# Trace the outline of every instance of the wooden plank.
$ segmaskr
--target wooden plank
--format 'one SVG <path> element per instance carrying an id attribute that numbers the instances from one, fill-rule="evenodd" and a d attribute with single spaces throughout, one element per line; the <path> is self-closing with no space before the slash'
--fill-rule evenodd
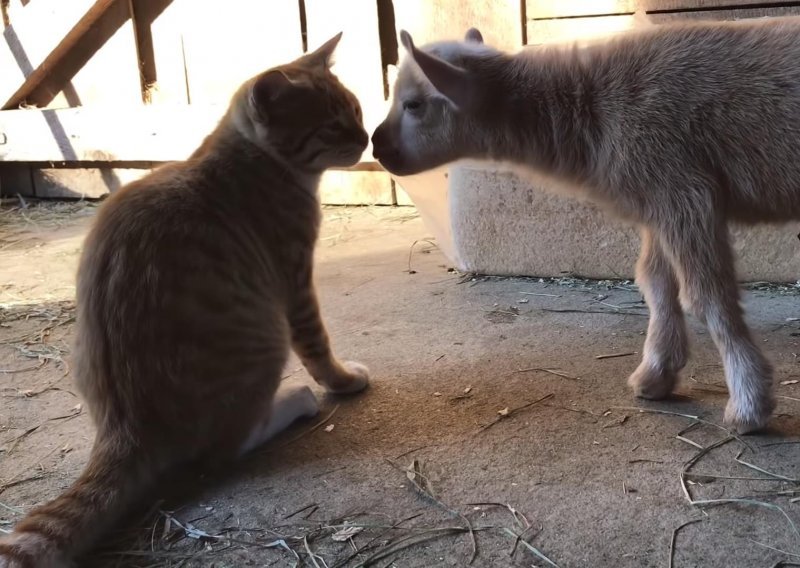
<path id="1" fill-rule="evenodd" d="M 40 168 L 18 165 L 3 165 L 0 176 L 4 188 L 8 191 L 7 195 L 35 196 L 39 198 L 80 198 L 95 199 L 117 190 L 123 186 L 148 174 L 152 170 L 144 168 L 117 168 L 111 167 L 89 168 Z M 392 205 L 391 179 L 388 173 L 375 171 L 362 171 L 330 170 L 323 175 L 319 190 L 321 203 L 331 205 Z"/>
<path id="2" fill-rule="evenodd" d="M 488 44 L 507 51 L 518 51 L 523 45 L 522 33 L 523 29 L 521 0 L 466 0 L 459 2 L 448 0 L 402 0 L 393 2 L 397 30 L 405 29 L 410 32 L 419 46 L 428 42 L 446 39 L 462 39 L 466 31 L 471 27 L 478 27 Z"/>
<path id="3" fill-rule="evenodd" d="M 150 22 L 150 39 L 152 43 L 153 75 L 146 77 L 146 98 L 151 105 L 165 103 L 172 104 L 189 103 L 189 97 L 183 41 L 183 23 L 187 18 L 185 11 L 185 3 L 178 0 L 173 0 L 160 14 Z M 135 0 L 144 6 L 142 11 L 150 9 L 151 0 Z M 148 19 L 149 13 L 145 12 L 141 19 Z"/>
<path id="4" fill-rule="evenodd" d="M 152 170 L 148 169 L 102 167 L 98 168 L 33 168 L 31 173 L 36 198 L 82 198 L 95 199 L 117 190 L 124 185 L 142 177 Z"/>
<path id="5" fill-rule="evenodd" d="M 659 13 L 649 14 L 648 19 L 653 23 L 659 24 L 668 23 L 684 20 L 736 20 L 769 17 L 773 17 L 793 15 L 800 15 L 800 5 L 789 7 L 780 7 L 744 9 L 714 10 L 708 11 Z"/>
<path id="6" fill-rule="evenodd" d="M 210 0 L 174 0 L 186 15 L 183 19 L 183 44 L 186 61 L 190 103 L 227 103 L 233 93 L 247 79 L 273 66 L 289 62 L 302 54 L 302 41 L 298 0 L 228 0 L 223 4 Z"/>
<path id="7" fill-rule="evenodd" d="M 384 97 L 383 71 L 382 67 L 377 4 L 374 0 L 342 0 L 335 2 L 328 0 L 305 0 L 308 49 L 313 50 L 339 32 L 344 32 L 336 51 L 333 71 L 345 86 L 357 96 L 362 106 L 365 127 L 370 134 L 385 117 L 388 110 L 388 103 Z M 372 161 L 371 142 L 364 153 L 362 161 Z"/>
<path id="8" fill-rule="evenodd" d="M 112 104 L 121 108 L 131 105 L 139 105 L 143 101 L 135 45 L 133 22 L 129 19 L 116 30 L 106 42 L 75 74 L 66 86 L 52 102 L 48 104 L 48 108 L 62 108 L 80 105 Z"/>
<path id="9" fill-rule="evenodd" d="M 145 103 L 188 103 L 188 94 L 183 53 L 181 25 L 186 16 L 181 9 L 184 4 L 171 0 L 131 0 L 133 8 L 137 50 L 140 64 L 142 85 Z"/>
<path id="10" fill-rule="evenodd" d="M 664 11 L 687 10 L 706 10 L 718 8 L 733 8 L 741 6 L 753 7 L 762 4 L 766 5 L 775 4 L 774 0 L 526 0 L 526 13 L 528 19 L 545 19 L 613 15 L 632 14 L 637 11 L 659 12 Z M 783 2 L 780 4 L 800 4 L 800 2 Z"/>
<path id="11" fill-rule="evenodd" d="M 392 205 L 391 177 L 388 173 L 377 171 L 363 171 L 329 170 L 324 173 L 320 182 L 319 192 L 321 203 L 332 205 Z"/>
<path id="12" fill-rule="evenodd" d="M 634 15 L 620 15 L 618 16 L 605 16 L 581 18 L 571 18 L 544 20 L 529 20 L 527 26 L 527 37 L 529 46 L 555 42 L 574 41 L 597 38 L 611 35 L 633 29 L 639 21 Z"/>
<path id="13" fill-rule="evenodd" d="M 121 0 L 98 0 L 94 3 L 78 0 L 74 2 L 62 2 L 58 0 L 39 0 L 22 10 L 4 31 L 4 48 L 0 54 L 0 69 L 9 69 L 9 77 L 23 75 L 23 83 L 3 82 L 0 93 L 5 101 L 3 109 L 17 108 L 22 104 L 44 107 L 48 105 L 72 78 L 90 86 L 84 98 L 97 100 L 99 94 L 112 89 L 111 100 L 118 104 L 125 103 L 126 86 L 139 84 L 135 52 L 131 41 L 133 30 L 131 26 L 119 33 L 129 19 L 128 3 Z M 78 90 L 72 85 L 65 89 L 65 97 L 71 106 L 83 103 Z M 106 44 L 109 48 L 99 56 L 94 65 L 79 73 L 93 56 Z M 126 50 L 129 56 L 127 64 L 121 56 Z M 133 92 L 133 96 L 140 96 L 138 86 Z M 131 84 L 124 83 L 127 76 Z M 109 81 L 109 73 L 114 77 Z"/>
<path id="14" fill-rule="evenodd" d="M 117 108 L 105 106 L 50 110 L 16 110 L 0 112 L 0 147 L 0 161 L 65 162 L 86 161 L 165 161 L 185 159 L 197 148 L 206 135 L 213 130 L 226 107 L 221 105 L 165 105 L 138 106 L 127 108 L 122 112 Z"/>
<path id="15" fill-rule="evenodd" d="M 32 179 L 31 166 L 19 164 L 4 164 L 0 163 L 0 196 L 11 197 L 18 195 L 25 197 L 33 197 L 35 193 Z"/>
<path id="16" fill-rule="evenodd" d="M 0 112 L 0 166 L 4 162 L 61 162 L 112 161 L 141 162 L 182 160 L 187 158 L 216 126 L 220 118 L 227 109 L 227 105 L 164 105 L 142 105 L 126 108 L 123 112 L 113 107 L 104 106 L 49 110 L 16 110 Z M 352 169 L 362 171 L 383 171 L 375 163 L 363 163 Z"/>
<path id="17" fill-rule="evenodd" d="M 728 8 L 740 6 L 747 6 L 752 7 L 760 4 L 767 5 L 772 5 L 776 4 L 775 0 L 638 0 L 639 7 L 650 12 L 659 11 L 682 10 L 704 10 L 716 8 Z M 800 2 L 780 2 L 780 4 L 796 4 L 800 5 Z"/>
<path id="18" fill-rule="evenodd" d="M 631 14 L 635 12 L 637 7 L 637 0 L 526 0 L 526 14 L 529 19 L 544 19 L 574 17 L 609 15 Z"/>
<path id="19" fill-rule="evenodd" d="M 21 85 L 57 46 L 80 19 L 93 5 L 93 0 L 42 0 L 38 2 L 33 2 L 25 7 L 13 5 L 9 7 L 10 26 L 4 30 L 3 39 L 0 43 L 0 102 L 7 101 Z"/>

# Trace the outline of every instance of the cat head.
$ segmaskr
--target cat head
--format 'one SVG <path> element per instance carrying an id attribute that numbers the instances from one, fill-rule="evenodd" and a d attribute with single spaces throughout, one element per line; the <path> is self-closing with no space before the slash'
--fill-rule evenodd
<path id="1" fill-rule="evenodd" d="M 373 155 L 387 170 L 398 175 L 408 175 L 436 167 L 455 160 L 482 153 L 478 143 L 481 135 L 477 127 L 479 115 L 485 111 L 497 86 L 491 81 L 492 63 L 502 53 L 484 44 L 481 33 L 472 27 L 466 34 L 463 41 L 438 42 L 417 48 L 408 32 L 401 30 L 400 37 L 407 54 L 399 70 L 389 114 L 373 133 Z"/>
<path id="2" fill-rule="evenodd" d="M 238 131 L 252 142 L 294 167 L 320 171 L 330 167 L 345 167 L 357 163 L 368 143 L 368 135 L 363 127 L 361 107 L 356 97 L 344 87 L 330 69 L 334 51 L 341 37 L 339 33 L 316 50 L 288 64 L 273 68 L 253 78 L 241 87 L 232 104 L 234 123 Z"/>

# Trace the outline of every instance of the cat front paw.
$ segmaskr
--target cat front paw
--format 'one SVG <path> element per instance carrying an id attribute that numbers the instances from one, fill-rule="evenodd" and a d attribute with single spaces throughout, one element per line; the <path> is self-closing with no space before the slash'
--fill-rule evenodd
<path id="1" fill-rule="evenodd" d="M 336 376 L 325 382 L 325 386 L 330 392 L 338 394 L 350 394 L 359 392 L 365 389 L 369 383 L 369 371 L 367 367 L 360 363 L 352 361 L 346 361 L 341 364 L 341 369 Z"/>

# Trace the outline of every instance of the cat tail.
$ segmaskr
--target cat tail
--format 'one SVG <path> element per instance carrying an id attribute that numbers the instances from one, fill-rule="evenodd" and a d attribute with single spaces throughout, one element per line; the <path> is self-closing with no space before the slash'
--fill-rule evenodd
<path id="1" fill-rule="evenodd" d="M 0 539 L 0 568 L 69 568 L 76 556 L 96 543 L 107 527 L 120 519 L 154 480 L 155 468 L 134 449 L 127 444 L 97 443 L 93 449 L 88 464 L 78 479 L 67 490 L 54 500 L 34 509 L 15 526 L 13 532 Z"/>

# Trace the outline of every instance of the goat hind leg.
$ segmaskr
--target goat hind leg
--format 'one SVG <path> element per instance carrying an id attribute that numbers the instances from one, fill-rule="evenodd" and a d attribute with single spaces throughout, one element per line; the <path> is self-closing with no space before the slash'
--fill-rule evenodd
<path id="1" fill-rule="evenodd" d="M 685 319 L 679 300 L 679 285 L 669 259 L 660 242 L 658 235 L 651 229 L 644 227 L 641 231 L 642 248 L 637 265 L 636 281 L 642 292 L 650 311 L 650 318 L 641 363 L 627 381 L 636 395 L 648 399 L 661 399 L 670 395 L 676 386 L 680 370 L 685 366 L 688 356 L 688 346 Z"/>
<path id="2" fill-rule="evenodd" d="M 703 216 L 699 206 L 694 212 L 697 218 L 683 218 L 680 223 L 671 223 L 662 234 L 664 243 L 678 276 L 682 295 L 693 313 L 706 324 L 722 358 L 730 398 L 725 412 L 725 421 L 743 434 L 763 429 L 767 424 L 775 405 L 772 389 L 772 367 L 755 342 L 744 320 L 727 228 L 724 220 L 714 218 L 713 213 Z M 692 215 L 684 210 L 684 216 Z"/>

